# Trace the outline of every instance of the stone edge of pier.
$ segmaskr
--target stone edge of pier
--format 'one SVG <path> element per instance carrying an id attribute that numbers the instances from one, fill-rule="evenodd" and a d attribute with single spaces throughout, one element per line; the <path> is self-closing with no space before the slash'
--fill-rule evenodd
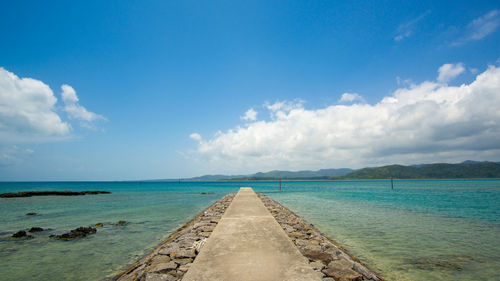
<path id="1" fill-rule="evenodd" d="M 257 193 L 257 195 L 288 236 L 299 250 L 309 261 L 314 270 L 322 274 L 323 281 L 344 280 L 363 280 L 384 281 L 386 280 L 368 268 L 365 264 L 355 257 L 350 254 L 342 246 L 296 214 L 278 202 L 261 193 Z"/>
<path id="2" fill-rule="evenodd" d="M 125 270 L 111 278 L 111 280 L 145 280 L 147 274 L 162 274 L 174 270 L 178 272 L 183 265 L 186 272 L 189 267 L 185 265 L 191 264 L 206 240 L 208 238 L 236 194 L 237 193 L 229 193 L 224 196 L 202 211 L 191 220 L 169 235 L 167 239 L 162 242 L 151 251 L 139 259 Z M 173 277 L 165 280 L 181 280 L 185 271 L 181 271 L 182 273 L 175 276 L 171 274 L 165 277 Z M 176 263 L 176 257 L 180 262 Z M 196 225 L 201 223 L 203 226 Z M 200 235 L 192 235 L 196 233 Z"/>

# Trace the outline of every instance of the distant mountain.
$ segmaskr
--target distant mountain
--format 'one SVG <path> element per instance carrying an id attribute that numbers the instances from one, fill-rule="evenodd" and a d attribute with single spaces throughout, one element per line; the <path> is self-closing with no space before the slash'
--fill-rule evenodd
<path id="1" fill-rule="evenodd" d="M 333 176 L 342 176 L 354 171 L 353 169 L 342 168 L 340 169 L 322 169 L 315 171 L 306 170 L 302 171 L 285 171 L 275 170 L 267 172 L 259 172 L 254 174 L 246 175 L 207 175 L 185 179 L 181 179 L 184 181 L 209 181 L 232 180 L 264 180 L 287 179 L 327 179 Z"/>
<path id="2" fill-rule="evenodd" d="M 427 178 L 432 179 L 443 179 L 447 178 L 451 179 L 456 178 L 500 178 L 500 163 L 490 162 L 464 161 L 463 163 L 457 164 L 447 164 L 443 163 L 433 164 L 427 164 L 411 166 L 395 165 L 391 165 L 374 168 L 365 168 L 350 173 L 340 178 L 345 179 L 386 179 L 390 178 L 413 179 Z M 337 179 L 340 177 L 333 177 Z"/>
<path id="3" fill-rule="evenodd" d="M 408 166 L 400 165 L 390 165 L 379 167 L 373 167 L 356 170 L 347 168 L 333 169 L 322 169 L 315 171 L 308 170 L 298 171 L 287 171 L 275 170 L 267 172 L 260 172 L 248 175 L 223 175 L 219 174 L 213 175 L 206 175 L 197 177 L 180 179 L 169 179 L 147 180 L 156 182 L 161 181 L 229 181 L 242 180 L 246 181 L 257 180 L 277 180 L 281 179 L 288 180 L 297 180 L 348 179 L 386 179 L 390 178 L 411 179 L 420 179 L 427 178 L 431 179 L 458 178 L 500 178 L 500 162 L 477 161 L 467 160 L 461 163 L 457 164 L 436 163 L 438 164 L 420 164 Z"/>

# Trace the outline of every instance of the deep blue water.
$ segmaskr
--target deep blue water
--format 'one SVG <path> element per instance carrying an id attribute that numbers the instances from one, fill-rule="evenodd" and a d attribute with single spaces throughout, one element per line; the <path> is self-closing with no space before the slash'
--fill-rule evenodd
<path id="1" fill-rule="evenodd" d="M 242 186 L 249 186 L 277 200 L 316 226 L 386 278 L 396 280 L 495 280 L 500 266 L 500 180 L 397 180 L 392 191 L 390 181 L 319 181 L 283 182 L 282 192 L 278 192 L 278 182 L 56 182 L 0 183 L 0 193 L 36 190 L 109 190 L 112 194 L 69 197 L 43 197 L 0 199 L 0 276 L 6 280 L 98 280 L 112 276 L 150 250 L 169 234 L 226 193 L 235 192 Z M 102 221 L 105 225 L 97 234 L 75 241 L 55 241 L 48 238 L 48 234 L 64 232 L 79 226 L 92 225 Z M 48 227 L 54 230 L 35 235 L 33 240 L 16 240 L 9 237 L 13 232 L 33 226 Z M 122 228 L 111 224 L 124 219 L 130 223 Z M 26 217 L 27 212 L 38 212 L 40 216 Z M 200 192 L 215 192 L 215 195 L 201 195 Z"/>

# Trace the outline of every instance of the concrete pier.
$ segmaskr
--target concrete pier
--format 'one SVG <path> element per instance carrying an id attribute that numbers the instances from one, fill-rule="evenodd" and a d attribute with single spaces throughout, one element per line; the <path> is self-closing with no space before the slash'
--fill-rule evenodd
<path id="1" fill-rule="evenodd" d="M 307 260 L 299 251 L 251 188 L 241 188 L 202 249 L 185 275 L 183 279 L 187 281 L 216 280 L 274 280 L 321 280 L 317 273 L 312 269 Z"/>

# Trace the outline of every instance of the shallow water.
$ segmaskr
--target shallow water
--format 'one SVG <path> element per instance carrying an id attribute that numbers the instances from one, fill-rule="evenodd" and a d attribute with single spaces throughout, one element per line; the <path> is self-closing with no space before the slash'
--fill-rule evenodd
<path id="1" fill-rule="evenodd" d="M 396 181 L 394 190 L 390 190 L 390 183 L 386 181 L 373 181 L 333 183 L 308 183 L 307 186 L 293 183 L 288 184 L 288 193 L 274 193 L 270 195 L 306 219 L 346 248 L 353 254 L 389 280 L 497 280 L 500 266 L 500 180 L 449 180 L 447 181 Z"/>
<path id="2" fill-rule="evenodd" d="M 277 189 L 277 182 L 154 183 L 150 182 L 32 183 L 0 183 L 0 193 L 30 190 L 110 190 L 113 194 L 66 197 L 41 197 L 0 199 L 0 276 L 5 280 L 98 280 L 113 276 L 153 248 L 168 235 L 225 194 L 237 191 L 240 186 L 251 186 L 257 191 L 265 192 L 313 224 L 379 273 L 391 280 L 496 280 L 500 263 L 500 180 L 437 180 L 433 181 L 395 181 L 394 191 L 386 181 L 320 182 L 283 182 L 283 193 L 268 192 Z M 72 241 L 60 241 L 47 238 L 49 234 L 64 232 L 80 226 L 92 225 L 99 222 L 105 223 L 94 236 Z M 35 234 L 35 239 L 17 240 L 10 238 L 13 232 L 34 226 L 38 226 L 54 230 Z M 124 219 L 130 223 L 120 227 L 112 224 Z M 27 212 L 38 212 L 40 216 L 26 217 Z M 201 195 L 200 192 L 215 192 L 215 195 Z"/>

